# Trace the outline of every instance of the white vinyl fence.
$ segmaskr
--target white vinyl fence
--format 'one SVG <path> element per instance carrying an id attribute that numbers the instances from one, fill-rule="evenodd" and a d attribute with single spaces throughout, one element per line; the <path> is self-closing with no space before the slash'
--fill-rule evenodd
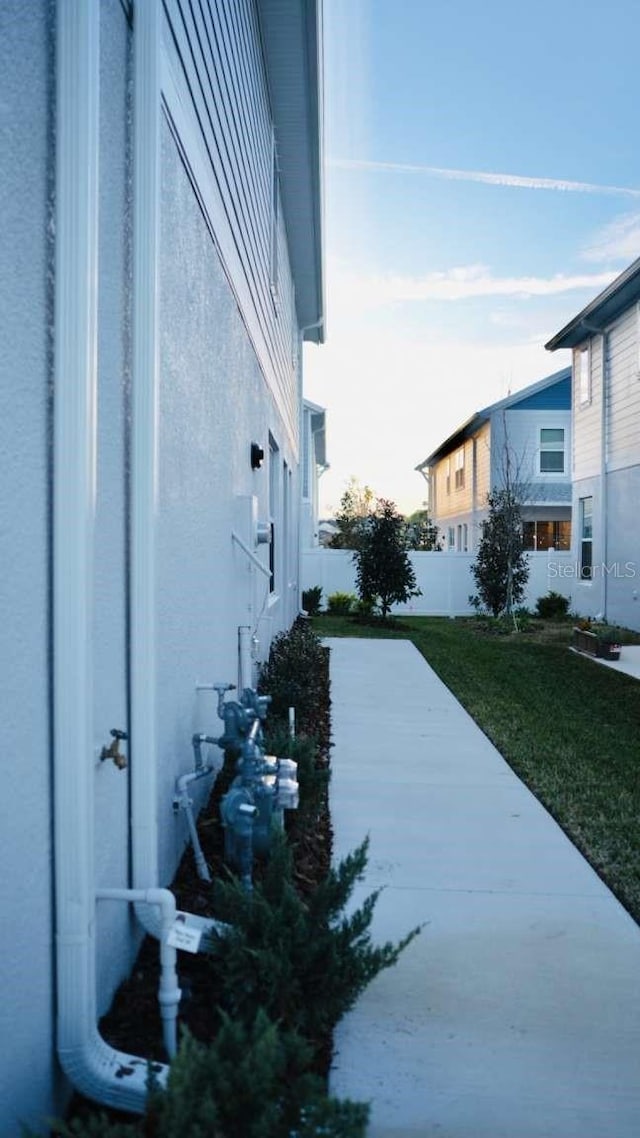
<path id="1" fill-rule="evenodd" d="M 478 591 L 470 571 L 476 554 L 440 552 L 412 552 L 410 556 L 422 595 L 414 598 L 408 603 L 394 606 L 392 610 L 394 614 L 446 616 L 463 616 L 473 612 L 468 597 Z M 302 590 L 320 585 L 322 589 L 322 608 L 326 607 L 327 597 L 336 592 L 357 593 L 355 581 L 355 568 L 352 551 L 318 548 L 304 550 L 302 554 Z M 529 553 L 530 572 L 527 590 L 523 604 L 534 610 L 536 600 L 551 590 L 570 597 L 575 580 L 571 553 L 545 552 Z"/>

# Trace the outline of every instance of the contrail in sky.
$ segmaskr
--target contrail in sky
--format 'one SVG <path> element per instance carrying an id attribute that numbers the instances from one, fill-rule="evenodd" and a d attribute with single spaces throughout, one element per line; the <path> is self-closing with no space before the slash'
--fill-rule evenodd
<path id="1" fill-rule="evenodd" d="M 494 173 L 434 167 L 418 164 L 383 162 L 379 161 L 337 158 L 327 160 L 330 167 L 345 169 L 412 173 L 450 180 L 467 181 L 502 186 L 522 188 L 623 196 L 640 198 L 640 189 L 596 184 L 591 183 L 541 177 L 533 177 L 502 173 Z"/>

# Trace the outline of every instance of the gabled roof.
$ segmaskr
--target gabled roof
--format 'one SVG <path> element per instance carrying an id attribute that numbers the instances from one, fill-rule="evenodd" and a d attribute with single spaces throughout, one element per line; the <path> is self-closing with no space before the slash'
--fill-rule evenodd
<path id="1" fill-rule="evenodd" d="M 295 288 L 298 315 L 305 339 L 320 344 L 324 339 L 323 214 L 323 97 L 322 0 L 260 0 L 258 7 L 274 123 L 282 205 Z"/>
<path id="2" fill-rule="evenodd" d="M 640 258 L 638 258 L 545 345 L 546 349 L 552 351 L 561 348 L 572 348 L 585 341 L 592 333 L 601 331 L 640 298 Z"/>
<path id="3" fill-rule="evenodd" d="M 422 472 L 459 447 L 498 411 L 517 408 L 519 405 L 530 404 L 532 408 L 544 408 L 545 400 L 537 398 L 553 386 L 567 384 L 571 378 L 571 367 L 566 367 L 478 411 L 459 427 L 433 452 L 421 463 L 415 469 Z"/>

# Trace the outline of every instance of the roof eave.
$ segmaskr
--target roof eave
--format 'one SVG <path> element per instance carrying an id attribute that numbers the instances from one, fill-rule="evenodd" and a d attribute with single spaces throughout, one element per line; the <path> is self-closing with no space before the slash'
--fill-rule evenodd
<path id="1" fill-rule="evenodd" d="M 259 10 L 277 148 L 282 206 L 295 289 L 298 318 L 304 339 L 316 343 L 324 343 L 323 194 L 323 70 L 322 47 L 322 0 L 260 0 Z"/>
<path id="2" fill-rule="evenodd" d="M 602 331 L 609 325 L 626 309 L 640 298 L 640 258 L 638 258 L 563 328 L 545 344 L 545 348 L 550 351 L 566 348 L 573 348 L 584 342 L 591 335 Z"/>

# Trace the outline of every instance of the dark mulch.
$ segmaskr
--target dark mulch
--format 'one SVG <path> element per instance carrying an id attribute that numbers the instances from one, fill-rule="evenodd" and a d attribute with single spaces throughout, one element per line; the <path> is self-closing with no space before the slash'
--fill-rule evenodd
<path id="1" fill-rule="evenodd" d="M 146 936 L 130 976 L 120 987 L 110 1009 L 99 1024 L 100 1033 L 110 1045 L 122 1051 L 166 1063 L 157 998 L 159 978 L 158 942 Z M 304 809 L 285 812 L 287 834 L 294 853 L 295 883 L 303 897 L 312 891 L 327 874 L 331 861 L 332 837 L 327 792 L 312 827 L 304 825 Z M 195 1038 L 205 1043 L 213 1039 L 214 1029 L 207 995 L 210 960 L 202 955 L 179 953 L 179 982 L 183 994 L 179 1011 L 179 1025 L 186 1027 Z M 219 813 L 219 803 L 235 774 L 235 763 L 227 759 L 217 778 L 208 802 L 197 819 L 200 841 L 213 880 L 227 873 L 223 857 L 224 838 Z M 198 877 L 190 845 L 185 851 L 171 886 L 179 909 L 206 917 L 213 917 L 209 885 Z M 326 651 L 323 681 L 324 697 L 307 721 L 298 725 L 300 731 L 318 743 L 317 767 L 324 769 L 329 767 L 330 736 L 329 656 Z M 317 1071 L 327 1077 L 332 1057 L 332 1040 L 326 1039 L 320 1046 L 317 1057 Z M 68 1117 L 84 1116 L 96 1108 L 76 1094 Z M 254 881 L 260 881 L 261 864 L 255 864 Z M 123 1116 L 113 1112 L 113 1120 Z"/>

